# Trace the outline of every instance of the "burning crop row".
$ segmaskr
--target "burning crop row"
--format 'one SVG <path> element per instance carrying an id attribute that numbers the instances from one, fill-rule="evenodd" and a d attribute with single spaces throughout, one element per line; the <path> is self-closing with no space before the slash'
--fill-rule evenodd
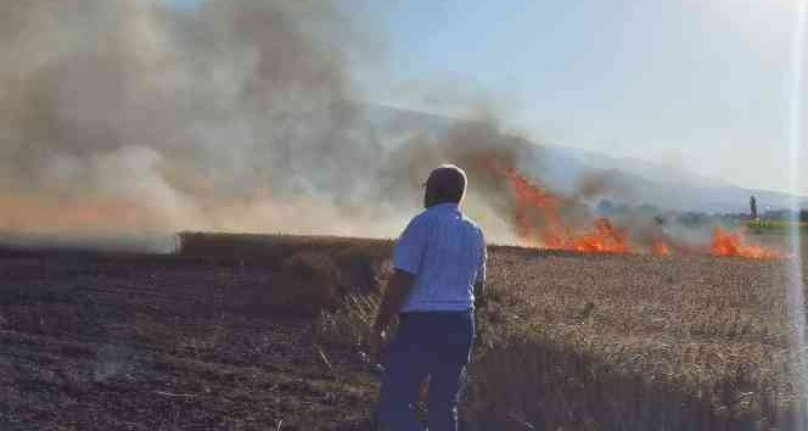
<path id="1" fill-rule="evenodd" d="M 731 233 L 724 230 L 717 226 L 713 232 L 711 247 L 711 254 L 718 257 L 723 256 L 736 256 L 749 258 L 762 259 L 778 258 L 783 256 L 779 252 L 762 246 L 752 245 L 746 245 L 741 233 Z"/>
<path id="2" fill-rule="evenodd" d="M 642 244 L 632 242 L 628 226 L 619 226 L 607 217 L 589 218 L 587 224 L 582 227 L 564 218 L 563 209 L 574 204 L 571 199 L 552 193 L 513 167 L 504 164 L 494 156 L 480 157 L 480 164 L 487 173 L 507 182 L 514 198 L 512 220 L 516 234 L 522 245 L 553 250 L 567 250 L 588 253 L 648 253 L 659 256 L 673 254 L 703 254 L 718 257 L 728 257 L 733 256 L 758 259 L 766 259 L 783 257 L 779 252 L 762 246 L 747 244 L 742 234 L 729 232 L 719 227 L 713 229 L 711 241 L 707 244 L 697 247 L 681 243 L 660 229 L 655 232 Z"/>

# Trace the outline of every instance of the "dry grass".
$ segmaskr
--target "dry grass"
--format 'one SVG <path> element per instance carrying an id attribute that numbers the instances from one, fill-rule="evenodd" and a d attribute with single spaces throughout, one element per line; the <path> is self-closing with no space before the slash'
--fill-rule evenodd
<path id="1" fill-rule="evenodd" d="M 522 430 L 526 429 L 623 430 L 669 429 L 673 430 L 714 429 L 730 430 L 791 429 L 795 403 L 795 384 L 790 377 L 789 332 L 785 299 L 783 262 L 699 257 L 601 256 L 564 255 L 504 247 L 491 250 L 489 288 L 492 296 L 489 308 L 482 311 L 482 341 L 475 352 L 462 410 L 468 429 Z M 367 321 L 369 299 L 352 299 L 340 310 L 323 318 L 333 333 L 351 334 L 346 341 L 354 343 Z"/>
<path id="2" fill-rule="evenodd" d="M 378 286 L 389 274 L 390 242 L 319 238 L 214 236 L 216 245 L 202 241 L 182 256 L 8 256 L 0 260 L 0 409 L 0 425 L 15 429 L 167 429 L 197 427 L 201 429 L 267 429 L 281 422 L 284 430 L 363 430 L 377 383 L 355 354 L 378 306 Z M 748 430 L 793 429 L 788 416 L 795 410 L 782 262 L 698 257 L 601 256 L 543 252 L 509 247 L 492 247 L 489 256 L 489 306 L 481 312 L 481 342 L 476 347 L 461 411 L 465 430 Z"/>
<path id="3" fill-rule="evenodd" d="M 545 430 L 561 426 L 578 429 L 761 429 L 783 423 L 782 416 L 793 408 L 793 383 L 788 377 L 788 335 L 782 262 L 684 257 L 662 259 L 642 256 L 546 257 L 513 251 L 493 255 L 491 268 L 492 289 L 499 292 L 491 309 L 484 312 L 500 339 L 480 353 L 472 368 L 467 403 L 470 419 L 511 424 L 512 429 L 521 429 L 514 422 L 528 423 Z"/>
<path id="4" fill-rule="evenodd" d="M 362 346 L 365 342 L 368 331 L 371 327 L 380 301 L 378 295 L 366 296 L 348 295 L 343 301 L 341 307 L 334 311 L 322 313 L 316 326 L 317 337 L 324 345 L 351 346 Z"/>

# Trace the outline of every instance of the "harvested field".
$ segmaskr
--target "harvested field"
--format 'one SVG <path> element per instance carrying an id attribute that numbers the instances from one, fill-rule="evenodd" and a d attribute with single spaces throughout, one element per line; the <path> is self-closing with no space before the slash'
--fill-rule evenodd
<path id="1" fill-rule="evenodd" d="M 331 348 L 326 357 L 315 341 L 313 312 L 306 306 L 298 307 L 305 296 L 284 300 L 314 280 L 309 273 L 293 274 L 278 268 L 180 256 L 111 256 L 93 253 L 5 253 L 0 262 L 0 340 L 0 429 L 267 429 L 281 425 L 283 430 L 361 429 L 372 399 L 373 383 L 351 349 Z"/>
<path id="2" fill-rule="evenodd" d="M 0 429 L 227 429 L 368 430 L 367 417 L 378 382 L 359 359 L 356 348 L 385 274 L 390 242 L 325 238 L 249 237 L 249 247 L 237 246 L 245 238 L 216 236 L 217 248 L 202 242 L 178 255 L 160 256 L 65 252 L 0 252 Z M 793 407 L 793 382 L 788 377 L 788 339 L 782 261 L 553 253 L 509 247 L 491 247 L 489 268 L 492 302 L 482 313 L 481 333 L 462 410 L 467 430 L 573 429 L 577 430 L 712 429 L 790 429 L 788 414 Z"/>

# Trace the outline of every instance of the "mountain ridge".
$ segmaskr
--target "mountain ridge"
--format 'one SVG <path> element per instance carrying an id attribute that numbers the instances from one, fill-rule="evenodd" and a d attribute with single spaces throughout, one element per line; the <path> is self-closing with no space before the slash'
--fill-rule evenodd
<path id="1" fill-rule="evenodd" d="M 519 166 L 526 174 L 539 180 L 553 190 L 568 195 L 580 195 L 581 181 L 600 181 L 603 189 L 595 196 L 584 196 L 590 198 L 607 199 L 629 204 L 649 204 L 665 210 L 710 212 L 715 213 L 743 213 L 749 211 L 749 198 L 754 195 L 762 212 L 769 209 L 784 209 L 790 207 L 792 196 L 782 192 L 738 186 L 727 180 L 704 175 L 694 172 L 686 167 L 672 167 L 662 163 L 629 157 L 620 157 L 578 148 L 538 142 L 526 137 L 503 130 L 503 136 L 516 136 L 528 143 L 535 152 L 528 157 L 536 160 L 536 166 Z M 351 109 L 359 120 L 382 136 L 428 134 L 438 138 L 454 128 L 487 121 L 455 118 L 403 108 L 367 103 L 350 103 Z M 805 196 L 798 196 L 799 205 L 805 206 L 808 200 Z M 406 145 L 406 139 L 399 139 L 395 145 Z M 490 120 L 492 127 L 499 128 L 495 120 Z"/>

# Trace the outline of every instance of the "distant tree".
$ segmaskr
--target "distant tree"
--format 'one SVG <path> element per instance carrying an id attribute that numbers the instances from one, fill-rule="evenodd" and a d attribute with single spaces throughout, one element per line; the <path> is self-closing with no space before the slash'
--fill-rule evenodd
<path id="1" fill-rule="evenodd" d="M 700 224 L 704 222 L 708 219 L 708 214 L 701 212 L 690 211 L 678 215 L 677 220 L 680 224 L 687 225 L 695 225 Z"/>
<path id="2" fill-rule="evenodd" d="M 755 196 L 754 195 L 750 197 L 750 218 L 754 220 L 758 218 L 757 205 L 757 201 Z"/>
<path id="3" fill-rule="evenodd" d="M 647 214 L 657 214 L 661 212 L 658 207 L 648 203 L 645 203 L 638 206 L 637 209 L 640 213 Z"/>
<path id="4" fill-rule="evenodd" d="M 614 213 L 621 214 L 627 214 L 631 212 L 631 209 L 627 204 L 623 203 L 619 203 L 614 209 Z"/>
<path id="5" fill-rule="evenodd" d="M 776 210 L 769 210 L 765 212 L 763 218 L 769 220 L 787 221 L 788 220 L 797 220 L 801 218 L 801 211 L 799 214 L 795 211 L 787 209 L 778 209 Z"/>
<path id="6" fill-rule="evenodd" d="M 610 200 L 606 199 L 601 199 L 597 205 L 597 212 L 601 215 L 611 215 L 614 211 L 615 207 L 614 203 Z"/>

